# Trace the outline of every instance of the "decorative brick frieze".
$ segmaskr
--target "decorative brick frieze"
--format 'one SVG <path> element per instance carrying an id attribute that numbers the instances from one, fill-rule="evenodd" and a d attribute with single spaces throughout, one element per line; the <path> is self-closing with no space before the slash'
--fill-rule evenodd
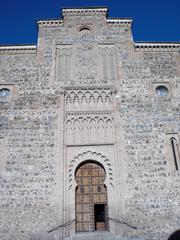
<path id="1" fill-rule="evenodd" d="M 0 54 L 34 54 L 36 53 L 37 47 L 36 45 L 16 45 L 14 46 L 0 46 Z"/>
<path id="2" fill-rule="evenodd" d="M 135 50 L 138 51 L 156 52 L 167 51 L 178 52 L 180 49 L 180 42 L 176 43 L 170 42 L 141 42 L 137 43 L 139 42 L 135 43 L 134 44 Z"/>
<path id="3" fill-rule="evenodd" d="M 108 25 L 111 26 L 131 26 L 133 21 L 132 19 L 128 18 L 108 18 L 107 21 Z"/>
<path id="4" fill-rule="evenodd" d="M 40 20 L 37 22 L 39 27 L 53 27 L 62 26 L 63 24 L 63 20 L 58 19 L 56 20 Z"/>
<path id="5" fill-rule="evenodd" d="M 71 145 L 84 144 L 92 144 L 96 143 L 103 144 L 110 143 L 114 142 L 113 135 L 113 124 L 114 120 L 113 111 L 113 93 L 111 89 L 105 89 L 101 88 L 97 89 L 66 89 L 65 94 L 65 103 L 66 115 L 65 119 L 66 131 L 66 143 Z"/>
<path id="6" fill-rule="evenodd" d="M 84 16 L 91 15 L 89 16 L 96 15 L 105 15 L 106 17 L 108 9 L 106 8 L 64 8 L 62 11 L 62 15 L 65 16 Z"/>

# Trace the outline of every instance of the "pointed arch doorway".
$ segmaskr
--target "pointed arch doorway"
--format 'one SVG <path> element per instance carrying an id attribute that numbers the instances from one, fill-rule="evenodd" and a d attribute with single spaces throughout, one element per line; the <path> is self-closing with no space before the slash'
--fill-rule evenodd
<path id="1" fill-rule="evenodd" d="M 104 169 L 102 165 L 94 161 L 86 161 L 79 165 L 75 173 L 76 183 L 77 181 L 76 194 L 76 232 L 89 232 L 97 230 L 98 231 L 103 231 L 108 230 L 108 206 L 107 193 L 107 189 L 104 183 L 105 182 L 106 174 Z"/>

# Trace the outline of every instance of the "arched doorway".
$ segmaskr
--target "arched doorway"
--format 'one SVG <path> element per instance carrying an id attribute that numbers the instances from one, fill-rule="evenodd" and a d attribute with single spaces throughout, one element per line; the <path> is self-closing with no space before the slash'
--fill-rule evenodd
<path id="1" fill-rule="evenodd" d="M 88 232 L 97 230 L 98 231 L 108 230 L 108 212 L 107 193 L 107 189 L 104 184 L 106 176 L 105 171 L 101 164 L 94 161 L 86 161 L 79 166 L 76 171 L 75 176 L 77 184 L 76 191 L 76 232 Z"/>

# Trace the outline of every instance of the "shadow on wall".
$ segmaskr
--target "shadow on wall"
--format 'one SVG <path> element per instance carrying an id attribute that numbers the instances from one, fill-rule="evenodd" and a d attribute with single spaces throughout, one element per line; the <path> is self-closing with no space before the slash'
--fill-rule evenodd
<path id="1" fill-rule="evenodd" d="M 180 230 L 179 230 L 175 232 L 167 239 L 170 240 L 180 240 Z"/>

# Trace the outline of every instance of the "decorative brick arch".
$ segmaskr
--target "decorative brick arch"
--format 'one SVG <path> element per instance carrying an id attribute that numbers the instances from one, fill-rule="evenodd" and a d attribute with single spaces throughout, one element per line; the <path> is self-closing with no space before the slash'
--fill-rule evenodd
<path id="1" fill-rule="evenodd" d="M 88 150 L 90 151 L 85 151 L 79 154 L 72 159 L 69 165 L 68 170 L 68 177 L 69 189 L 76 186 L 75 175 L 76 169 L 78 168 L 79 164 L 88 160 L 92 160 L 96 162 L 99 162 L 104 168 L 106 172 L 106 178 L 105 183 L 108 187 L 109 186 L 113 187 L 113 176 L 112 165 L 107 157 L 102 154 L 98 152 L 92 151 Z"/>

